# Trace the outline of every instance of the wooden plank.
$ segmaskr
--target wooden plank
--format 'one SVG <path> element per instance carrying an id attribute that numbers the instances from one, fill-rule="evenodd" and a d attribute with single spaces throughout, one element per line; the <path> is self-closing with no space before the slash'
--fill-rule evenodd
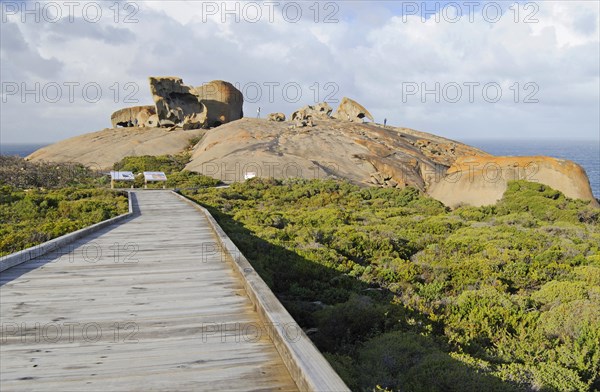
<path id="1" fill-rule="evenodd" d="M 211 226 L 219 239 L 222 250 L 237 272 L 249 297 L 263 322 L 270 327 L 267 331 L 292 377 L 299 388 L 304 391 L 335 391 L 344 392 L 350 390 L 343 381 L 298 325 L 240 251 L 217 223 L 207 210 L 180 196 L 205 213 Z"/>
<path id="2" fill-rule="evenodd" d="M 293 391 L 297 388 L 244 289 L 243 283 L 220 253 L 212 251 L 218 240 L 202 214 L 169 191 L 134 192 L 140 210 L 135 217 L 76 241 L 67 247 L 9 269 L 0 274 L 0 315 L 2 327 L 0 338 L 0 390 L 225 390 L 229 391 L 268 390 Z"/>

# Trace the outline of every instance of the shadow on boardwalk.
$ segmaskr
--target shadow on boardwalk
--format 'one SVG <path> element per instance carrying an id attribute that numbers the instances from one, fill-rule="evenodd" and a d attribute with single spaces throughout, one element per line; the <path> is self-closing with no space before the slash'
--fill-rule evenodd
<path id="1" fill-rule="evenodd" d="M 0 318 L 3 324 L 0 333 L 0 390 L 66 390 L 70 391 L 127 390 L 208 390 L 247 391 L 250 387 L 259 390 L 298 391 L 297 386 L 261 321 L 260 315 L 244 291 L 242 282 L 217 252 L 207 253 L 205 245 L 215 243 L 216 237 L 202 213 L 170 192 L 139 191 L 135 205 L 137 216 L 93 234 L 65 249 L 53 259 L 51 255 L 6 270 L 1 276 L 5 281 L 0 293 Z"/>

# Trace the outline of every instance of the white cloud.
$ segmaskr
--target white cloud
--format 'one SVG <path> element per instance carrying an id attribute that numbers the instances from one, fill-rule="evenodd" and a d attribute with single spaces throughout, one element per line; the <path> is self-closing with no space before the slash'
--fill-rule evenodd
<path id="1" fill-rule="evenodd" d="M 132 83 L 139 89 L 133 96 L 142 104 L 150 103 L 147 76 L 174 75 L 193 85 L 215 79 L 224 79 L 238 84 L 249 98 L 256 95 L 256 86 L 260 86 L 260 100 L 246 103 L 245 112 L 252 116 L 261 105 L 263 113 L 275 111 L 291 112 L 298 107 L 335 93 L 333 98 L 351 97 L 368 106 L 379 122 L 388 117 L 388 123 L 430 131 L 458 139 L 479 136 L 506 136 L 599 138 L 599 3 L 586 1 L 538 2 L 535 17 L 539 23 L 523 23 L 522 19 L 532 10 L 521 9 L 520 21 L 515 23 L 514 14 L 507 11 L 497 24 L 486 21 L 480 12 L 475 12 L 473 23 L 466 14 L 456 23 L 433 17 L 422 23 L 420 16 L 401 16 L 397 3 L 360 1 L 319 4 L 318 14 L 313 2 L 299 2 L 303 18 L 291 24 L 292 8 L 285 15 L 283 3 L 271 9 L 262 5 L 260 19 L 253 24 L 243 19 L 255 18 L 256 2 L 228 2 L 230 11 L 238 4 L 240 23 L 232 14 L 222 15 L 221 2 L 163 1 L 134 2 L 138 9 L 120 9 L 116 23 L 113 2 L 103 3 L 102 18 L 96 23 L 89 22 L 90 16 L 77 9 L 70 20 L 21 22 L 21 14 L 9 15 L 1 25 L 2 47 L 2 82 L 23 85 L 78 82 L 74 101 L 34 103 L 28 95 L 24 104 L 20 93 L 3 96 L 0 136 L 2 142 L 51 141 L 107 127 L 111 111 L 136 104 L 124 102 Z M 413 83 L 431 89 L 439 83 L 443 91 L 450 93 L 455 82 L 462 87 L 463 99 L 457 103 L 435 102 L 431 93 L 423 101 L 420 93 L 408 97 L 402 87 Z M 488 103 L 482 95 L 482 85 L 498 82 L 504 95 L 498 103 Z M 94 104 L 87 101 L 81 90 L 86 83 L 96 83 L 102 88 L 102 99 Z M 297 103 L 285 98 L 285 85 L 288 95 L 295 95 L 296 82 L 301 88 L 302 97 Z M 479 83 L 473 103 L 467 99 L 469 82 Z M 522 102 L 536 87 L 539 104 Z M 519 103 L 515 99 L 514 83 L 519 83 Z M 138 23 L 123 23 L 127 15 Z M 322 23 L 327 16 L 338 23 Z M 535 87 L 525 88 L 527 82 L 535 83 Z"/>

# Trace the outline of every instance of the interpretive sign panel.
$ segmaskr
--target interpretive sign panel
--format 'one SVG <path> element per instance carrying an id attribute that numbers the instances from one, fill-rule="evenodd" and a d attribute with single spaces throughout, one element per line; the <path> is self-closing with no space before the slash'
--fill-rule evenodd
<path id="1" fill-rule="evenodd" d="M 162 172 L 144 172 L 145 182 L 152 181 L 167 181 L 166 173 Z"/>
<path id="2" fill-rule="evenodd" d="M 112 181 L 134 181 L 135 179 L 134 175 L 132 172 L 128 171 L 111 171 L 110 173 Z"/>

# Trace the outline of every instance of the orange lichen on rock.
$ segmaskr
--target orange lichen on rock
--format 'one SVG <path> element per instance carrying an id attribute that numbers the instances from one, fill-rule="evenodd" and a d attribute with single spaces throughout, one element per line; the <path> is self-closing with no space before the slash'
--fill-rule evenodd
<path id="1" fill-rule="evenodd" d="M 583 168 L 571 161 L 542 156 L 519 157 L 505 156 L 500 157 L 490 156 L 463 156 L 457 158 L 444 175 L 431 184 L 428 193 L 452 208 L 462 204 L 480 206 L 494 203 L 501 198 L 507 187 L 508 180 L 523 180 L 542 183 L 562 192 L 569 198 L 589 200 L 597 207 L 597 202 L 593 195 L 588 178 Z"/>

